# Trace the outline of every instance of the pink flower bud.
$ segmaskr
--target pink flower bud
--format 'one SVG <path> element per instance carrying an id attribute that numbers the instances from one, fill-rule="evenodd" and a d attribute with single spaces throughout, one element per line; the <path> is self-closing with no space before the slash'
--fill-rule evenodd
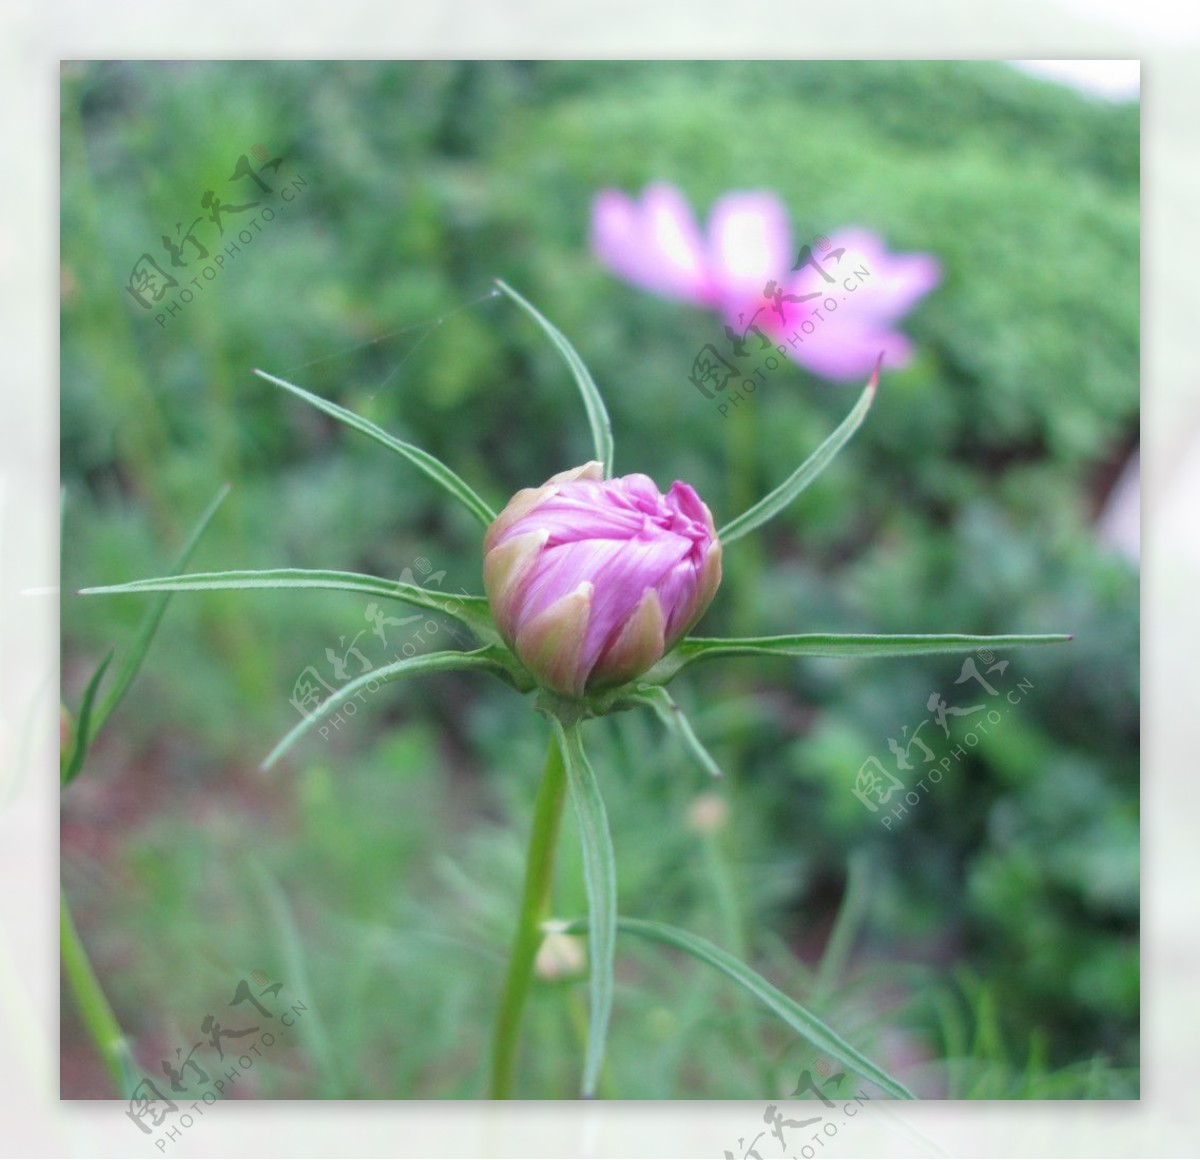
<path id="1" fill-rule="evenodd" d="M 500 633 L 542 685 L 571 697 L 620 685 L 644 673 L 694 625 L 710 603 L 721 580 L 721 549 L 709 510 L 689 485 L 676 481 L 665 497 L 647 476 L 638 474 L 605 480 L 599 461 L 554 476 L 541 487 L 517 492 L 490 527 L 484 539 L 484 584 Z"/>

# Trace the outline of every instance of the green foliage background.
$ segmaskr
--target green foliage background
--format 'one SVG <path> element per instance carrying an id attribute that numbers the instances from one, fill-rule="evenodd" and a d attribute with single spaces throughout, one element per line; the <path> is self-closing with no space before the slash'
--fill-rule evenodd
<path id="1" fill-rule="evenodd" d="M 784 369 L 726 419 L 686 381 L 694 352 L 721 334 L 716 317 L 616 282 L 587 250 L 590 200 L 599 188 L 676 182 L 701 212 L 728 189 L 773 188 L 789 206 L 797 239 L 858 224 L 941 261 L 945 279 L 904 323 L 920 353 L 908 370 L 888 376 L 867 426 L 820 481 L 770 527 L 733 547 L 705 635 L 815 631 L 1075 632 L 1069 647 L 1012 653 L 1006 680 L 1033 682 L 1021 703 L 888 830 L 850 792 L 861 763 L 923 718 L 930 691 L 953 697 L 959 659 L 710 665 L 689 672 L 674 689 L 729 776 L 711 787 L 650 721 L 627 714 L 588 730 L 612 819 L 624 912 L 690 927 L 745 957 L 927 1097 L 1136 1097 L 1138 1050 L 1138 581 L 1135 567 L 1099 542 L 1093 521 L 1138 433 L 1138 107 L 1099 105 L 994 64 L 930 62 L 140 63 L 65 65 L 62 94 L 62 266 L 63 676 L 69 706 L 108 646 L 129 641 L 142 598 L 78 598 L 76 588 L 159 574 L 222 481 L 235 487 L 192 562 L 192 568 L 328 567 L 393 576 L 422 558 L 455 590 L 481 591 L 478 529 L 414 470 L 250 375 L 256 365 L 329 396 L 445 459 L 491 503 L 589 457 L 586 423 L 565 367 L 525 317 L 489 289 L 502 276 L 571 337 L 607 396 L 617 436 L 617 470 L 692 482 L 722 524 L 790 472 L 847 411 L 857 390 Z M 300 1043 L 256 1070 L 244 1093 L 271 1097 L 468 1098 L 479 1096 L 547 725 L 502 686 L 459 676 L 386 688 L 325 742 L 314 735 L 281 772 L 261 775 L 256 764 L 296 718 L 289 701 L 296 675 L 368 625 L 352 595 L 246 593 L 176 596 L 138 683 L 64 801 L 63 878 L 99 973 L 149 1075 L 250 968 L 264 969 L 309 1003 Z M 813 1054 L 699 968 L 622 940 L 605 1095 L 627 1098 L 778 1098 Z M 163 327 L 123 289 L 135 259 L 197 216 L 206 189 L 233 203 L 256 191 L 228 175 L 256 143 L 283 158 L 278 185 L 301 179 L 294 199 Z M 578 979 L 540 985 L 528 1020 L 519 1093 L 529 1099 L 576 1094 L 587 998 Z M 107 1094 L 65 1002 L 63 1095 Z M 569 818 L 559 873 L 559 911 L 584 913 L 581 871 Z M 706 833 L 693 812 L 701 794 L 720 796 L 728 822 Z M 216 252 L 215 226 L 203 221 L 196 235 Z"/>

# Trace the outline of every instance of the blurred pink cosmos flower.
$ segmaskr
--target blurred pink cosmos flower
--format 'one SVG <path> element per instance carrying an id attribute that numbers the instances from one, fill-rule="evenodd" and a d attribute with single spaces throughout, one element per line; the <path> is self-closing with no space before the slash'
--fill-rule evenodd
<path id="1" fill-rule="evenodd" d="M 573 697 L 628 682 L 647 670 L 694 625 L 710 603 L 721 580 L 721 548 L 709 510 L 689 485 L 676 481 L 664 497 L 647 475 L 637 474 L 605 480 L 601 462 L 595 461 L 552 477 L 543 487 L 519 490 L 489 528 L 484 539 L 484 585 L 500 633 L 539 681 L 553 690 Z"/>
<path id="2" fill-rule="evenodd" d="M 647 187 L 639 200 L 612 188 L 599 193 L 593 203 L 591 246 L 603 264 L 627 281 L 657 294 L 716 309 L 723 315 L 734 358 L 771 344 L 782 348 L 794 361 L 826 379 L 854 379 L 869 371 L 882 350 L 886 367 L 901 367 L 911 359 L 911 342 L 895 328 L 899 319 L 940 281 L 940 266 L 929 254 L 890 254 L 881 238 L 862 228 L 845 228 L 795 253 L 786 212 L 778 196 L 768 192 L 734 192 L 724 195 L 711 208 L 706 236 L 701 234 L 690 206 L 677 188 L 660 182 Z"/>

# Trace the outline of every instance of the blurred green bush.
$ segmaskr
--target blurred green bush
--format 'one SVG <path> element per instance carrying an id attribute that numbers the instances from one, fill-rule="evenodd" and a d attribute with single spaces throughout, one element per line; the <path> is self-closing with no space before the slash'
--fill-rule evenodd
<path id="1" fill-rule="evenodd" d="M 678 690 L 726 769 L 729 826 L 707 837 L 686 823 L 693 799 L 710 788 L 644 721 L 595 725 L 596 765 L 608 787 L 625 909 L 746 945 L 780 984 L 807 995 L 856 854 L 866 867 L 850 959 L 822 1000 L 832 1019 L 919 1070 L 923 1095 L 1136 1096 L 1138 1013 L 1138 582 L 1135 568 L 1097 542 L 1092 522 L 1138 434 L 1138 108 L 1095 103 L 990 63 L 904 62 L 123 63 L 65 65 L 62 108 L 62 469 L 66 489 L 63 590 L 157 574 L 222 480 L 235 487 L 192 567 L 324 567 L 396 575 L 422 557 L 455 589 L 481 590 L 477 531 L 414 471 L 252 377 L 256 365 L 332 397 L 446 459 L 492 503 L 590 456 L 579 403 L 555 351 L 490 285 L 503 276 L 570 335 L 607 395 L 617 435 L 617 469 L 691 481 L 722 523 L 793 469 L 849 407 L 853 394 L 789 368 L 726 419 L 686 381 L 694 351 L 720 334 L 717 318 L 614 282 L 587 252 L 588 203 L 598 188 L 674 181 L 701 212 L 727 189 L 774 188 L 791 208 L 797 238 L 859 224 L 942 262 L 945 281 L 906 322 L 919 358 L 887 380 L 865 428 L 829 472 L 765 532 L 730 549 L 727 579 L 702 631 L 1075 632 L 1070 647 L 1012 654 L 1005 680 L 1033 682 L 1021 703 L 889 829 L 851 793 L 859 766 L 923 717 L 931 690 L 952 701 L 959 660 L 713 666 Z M 147 1045 L 223 993 L 232 962 L 290 971 L 312 993 L 325 1029 L 275 1080 L 278 1095 L 477 1096 L 543 732 L 512 693 L 462 679 L 392 687 L 329 742 L 313 738 L 281 779 L 262 779 L 252 768 L 295 718 L 288 701 L 297 675 L 365 627 L 362 607 L 343 594 L 177 596 L 137 688 L 64 807 L 64 878 L 124 1021 Z M 608 1089 L 625 1096 L 777 1096 L 810 1060 L 715 981 L 624 945 Z M 231 171 L 258 146 L 284 161 L 267 180 L 304 180 L 293 200 L 162 326 L 125 291 L 133 263 L 202 214 L 203 192 L 267 199 Z M 572 1096 L 583 998 L 545 988 L 529 1026 L 523 1092 Z M 61 617 L 68 704 L 107 645 L 129 638 L 139 601 L 65 597 Z M 582 910 L 580 875 L 568 834 L 560 878 L 563 913 Z M 245 226 L 230 212 L 223 246 Z"/>

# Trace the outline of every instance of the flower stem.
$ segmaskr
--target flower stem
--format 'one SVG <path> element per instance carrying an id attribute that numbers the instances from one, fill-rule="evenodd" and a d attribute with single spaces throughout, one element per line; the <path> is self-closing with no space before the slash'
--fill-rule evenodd
<path id="1" fill-rule="evenodd" d="M 566 781 L 564 762 L 556 737 L 552 734 L 536 799 L 519 918 L 494 1032 L 490 1096 L 494 1099 L 510 1098 L 522 1014 L 529 989 L 535 957 L 541 941 L 541 924 L 548 917 L 554 861 L 565 797 Z"/>
<path id="2" fill-rule="evenodd" d="M 60 952 L 64 973 L 70 984 L 89 1035 L 102 1059 L 116 1093 L 122 1098 L 130 1098 L 139 1081 L 129 1046 L 95 974 L 73 922 L 64 892 L 60 906 Z"/>

